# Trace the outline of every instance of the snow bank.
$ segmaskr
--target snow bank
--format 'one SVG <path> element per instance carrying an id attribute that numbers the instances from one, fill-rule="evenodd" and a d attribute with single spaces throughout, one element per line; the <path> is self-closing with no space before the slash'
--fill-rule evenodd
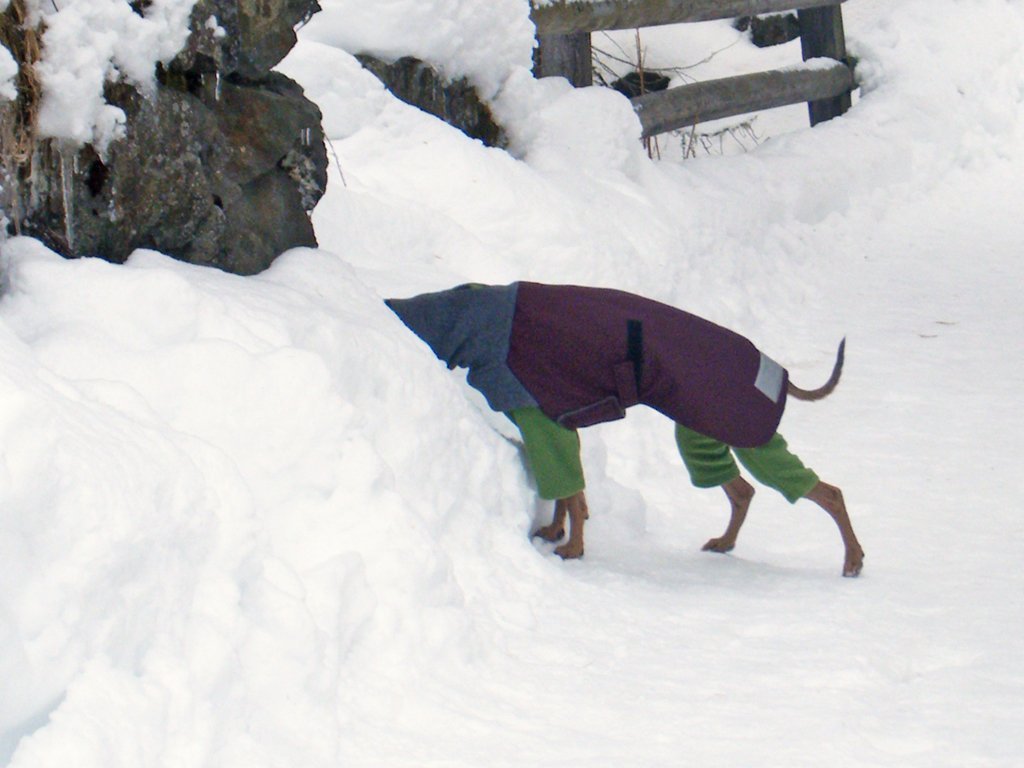
<path id="1" fill-rule="evenodd" d="M 157 254 L 138 251 L 123 268 L 90 259 L 68 263 L 30 240 L 13 240 L 4 249 L 2 416 L 0 637 L 3 641 L 2 753 L 49 716 L 51 725 L 23 742 L 11 766 L 189 765 L 238 760 L 329 765 L 338 746 L 321 701 L 362 675 L 399 679 L 439 657 L 469 655 L 487 621 L 471 622 L 473 596 L 499 586 L 473 559 L 457 566 L 448 554 L 485 548 L 488 558 L 524 558 L 529 492 L 513 446 L 495 452 L 454 383 L 430 398 L 420 397 L 417 383 L 437 372 L 382 302 L 333 256 L 297 250 L 257 279 L 244 279 L 180 264 Z M 287 722 L 281 720 L 280 697 L 289 699 Z M 451 458 L 436 462 L 436 447 L 452 451 Z M 154 750 L 154 735 L 176 733 Z M 306 739 L 318 727 L 324 738 Z"/>
<path id="2" fill-rule="evenodd" d="M 641 157 L 636 141 L 640 124 L 622 95 L 601 88 L 575 90 L 559 79 L 539 84 L 531 75 L 535 29 L 529 18 L 530 3 L 525 0 L 438 0 L 428 3 L 411 0 L 389 0 L 371 5 L 351 0 L 325 0 L 322 9 L 301 32 L 304 44 L 318 43 L 353 54 L 367 53 L 389 60 L 411 55 L 430 63 L 451 80 L 464 77 L 474 84 L 483 99 L 491 103 L 499 123 L 508 131 L 512 152 L 539 167 L 554 163 L 570 167 L 581 162 L 590 168 L 620 167 Z M 338 100 L 337 81 L 331 86 L 302 60 L 311 56 L 329 56 L 341 63 L 345 58 L 318 48 L 315 54 L 296 51 L 280 69 L 305 79 L 330 106 Z M 348 109 L 359 113 L 364 110 L 363 99 L 349 91 Z M 346 110 L 328 110 L 342 116 Z M 340 86 L 348 92 L 351 85 Z"/>
<path id="3" fill-rule="evenodd" d="M 467 77 L 476 85 L 484 99 L 490 99 L 513 70 L 531 67 L 534 29 L 529 19 L 529 4 L 524 0 L 384 0 L 368 3 L 357 0 L 322 0 L 322 9 L 303 30 L 304 39 L 338 47 L 355 54 L 365 53 L 389 60 L 411 55 L 432 64 L 452 79 Z"/>

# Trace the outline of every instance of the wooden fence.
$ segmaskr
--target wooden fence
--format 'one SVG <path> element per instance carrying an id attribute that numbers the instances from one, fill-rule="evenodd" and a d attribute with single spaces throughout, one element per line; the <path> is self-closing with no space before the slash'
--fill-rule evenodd
<path id="1" fill-rule="evenodd" d="M 844 32 L 840 4 L 845 0 L 596 0 L 592 3 L 569 0 L 533 0 L 532 17 L 537 29 L 538 46 L 535 64 L 536 76 L 564 76 L 577 87 L 593 85 L 591 32 L 731 18 L 796 10 L 800 24 L 802 53 L 805 64 L 783 69 L 678 86 L 664 91 L 637 96 L 631 100 L 641 122 L 644 138 L 700 122 L 807 101 L 811 126 L 841 114 L 850 108 L 854 78 L 846 57 Z"/>

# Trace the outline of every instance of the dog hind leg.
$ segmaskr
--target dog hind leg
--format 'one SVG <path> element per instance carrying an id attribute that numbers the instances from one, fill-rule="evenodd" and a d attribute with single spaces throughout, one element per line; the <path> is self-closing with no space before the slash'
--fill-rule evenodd
<path id="1" fill-rule="evenodd" d="M 726 530 L 722 536 L 710 539 L 701 550 L 722 553 L 730 552 L 734 547 L 737 537 L 746 517 L 750 504 L 755 493 L 755 489 L 745 480 L 741 476 L 737 476 L 721 486 L 728 497 L 731 506 L 730 519 Z"/>
<path id="2" fill-rule="evenodd" d="M 806 498 L 816 503 L 830 515 L 838 526 L 845 549 L 843 576 L 850 577 L 857 577 L 863 568 L 864 552 L 859 543 L 854 531 L 847 511 L 842 493 L 839 488 L 820 481 L 811 491 L 806 494 Z"/>

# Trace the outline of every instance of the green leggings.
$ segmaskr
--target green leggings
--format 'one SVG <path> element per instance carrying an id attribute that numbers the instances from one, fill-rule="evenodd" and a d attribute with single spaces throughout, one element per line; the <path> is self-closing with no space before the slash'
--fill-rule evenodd
<path id="1" fill-rule="evenodd" d="M 733 454 L 755 479 L 767 486 L 777 490 L 792 503 L 806 495 L 818 482 L 818 476 L 789 451 L 785 440 L 777 432 L 767 444 L 754 448 L 731 448 L 725 444 L 676 424 L 676 444 L 694 485 L 703 488 L 719 486 L 737 477 L 740 473 Z M 507 414 L 521 432 L 529 462 L 537 483 L 539 495 L 545 499 L 559 499 L 568 497 L 584 489 L 585 483 L 580 456 L 580 443 L 577 431 L 564 428 L 546 416 L 537 407 L 513 410 Z"/>
<path id="2" fill-rule="evenodd" d="M 569 497 L 584 489 L 585 484 L 580 454 L 580 442 L 577 432 L 561 426 L 548 417 L 537 407 L 517 409 L 506 414 L 518 427 L 522 436 L 529 463 L 538 486 L 538 494 L 545 499 L 560 499 Z"/>
<path id="3" fill-rule="evenodd" d="M 785 439 L 777 432 L 766 444 L 753 448 L 741 448 L 731 447 L 676 423 L 676 442 L 681 456 L 695 486 L 705 488 L 719 486 L 730 481 L 740 474 L 733 454 L 757 481 L 780 492 L 790 503 L 794 503 L 813 489 L 819 481 L 818 476 L 804 465 L 798 457 L 789 451 Z"/>

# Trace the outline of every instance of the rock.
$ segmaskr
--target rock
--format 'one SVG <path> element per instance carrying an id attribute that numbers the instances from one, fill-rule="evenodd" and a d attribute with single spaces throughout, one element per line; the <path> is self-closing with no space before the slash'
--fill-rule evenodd
<path id="1" fill-rule="evenodd" d="M 271 70 L 295 42 L 293 25 L 319 8 L 314 0 L 200 0 L 192 14 L 192 34 L 184 51 L 158 74 L 158 86 L 152 98 L 123 83 L 108 85 L 106 98 L 126 113 L 127 138 L 113 142 L 104 158 L 92 147 L 61 146 L 51 140 L 38 144 L 29 171 L 22 167 L 11 211 L 17 211 L 16 230 L 39 238 L 65 256 L 97 256 L 120 263 L 137 247 L 151 248 L 183 260 L 249 275 L 265 269 L 280 253 L 292 247 L 317 245 L 308 215 L 327 187 L 327 159 L 319 111 L 295 82 Z"/>
<path id="2" fill-rule="evenodd" d="M 193 31 L 185 50 L 177 56 L 172 68 L 184 71 L 203 71 L 208 62 L 213 62 L 219 71 L 246 79 L 259 80 L 287 55 L 296 42 L 295 26 L 310 19 L 320 8 L 316 0 L 199 0 L 192 11 Z"/>
<path id="3" fill-rule="evenodd" d="M 801 36 L 798 15 L 791 13 L 760 16 L 740 17 L 734 22 L 734 26 L 740 31 L 749 31 L 753 43 L 759 47 L 767 47 L 786 43 Z"/>
<path id="4" fill-rule="evenodd" d="M 670 77 L 660 73 L 647 71 L 631 71 L 621 78 L 614 81 L 610 86 L 629 98 L 633 98 L 648 93 L 666 90 L 670 83 Z"/>
<path id="5" fill-rule="evenodd" d="M 361 55 L 357 57 L 364 67 L 378 77 L 397 98 L 441 119 L 488 146 L 503 147 L 508 143 L 504 133 L 494 120 L 489 109 L 466 79 L 447 80 L 429 65 L 414 57 L 404 57 L 389 63 L 368 55 Z"/>

